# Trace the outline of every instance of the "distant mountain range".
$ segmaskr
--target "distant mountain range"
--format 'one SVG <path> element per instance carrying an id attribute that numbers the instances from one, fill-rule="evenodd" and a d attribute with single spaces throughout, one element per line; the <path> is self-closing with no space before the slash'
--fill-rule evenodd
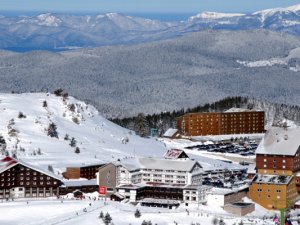
<path id="1" fill-rule="evenodd" d="M 258 29 L 269 29 L 275 31 L 285 32 L 296 35 L 300 35 L 300 4 L 286 8 L 277 8 L 260 11 L 250 14 L 244 14 L 238 13 L 234 14 L 211 12 L 203 12 L 191 17 L 187 21 L 173 22 L 164 22 L 160 21 L 128 16 L 116 13 L 110 13 L 92 16 L 79 16 L 47 13 L 36 16 L 8 17 L 0 16 L 0 48 L 4 49 L 23 50 L 43 49 L 56 50 L 69 49 L 83 47 L 93 47 L 106 45 L 127 44 L 133 44 L 167 39 L 177 37 L 189 32 L 195 32 L 207 29 L 243 30 Z"/>

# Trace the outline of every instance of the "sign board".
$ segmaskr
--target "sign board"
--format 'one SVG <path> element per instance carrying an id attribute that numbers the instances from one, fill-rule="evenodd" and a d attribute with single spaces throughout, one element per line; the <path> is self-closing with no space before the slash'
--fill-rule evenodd
<path id="1" fill-rule="evenodd" d="M 102 195 L 106 195 L 107 188 L 105 187 L 107 186 L 99 186 L 99 194 Z"/>

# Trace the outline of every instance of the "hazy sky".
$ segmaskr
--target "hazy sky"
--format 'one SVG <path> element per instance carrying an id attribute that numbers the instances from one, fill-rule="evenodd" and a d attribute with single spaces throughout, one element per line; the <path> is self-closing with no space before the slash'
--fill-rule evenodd
<path id="1" fill-rule="evenodd" d="M 233 12 L 252 12 L 263 9 L 278 7 L 283 7 L 300 4 L 300 0 L 0 0 L 0 11 L 38 11 L 61 12 L 121 12 L 144 13 L 184 13 L 206 11 Z"/>

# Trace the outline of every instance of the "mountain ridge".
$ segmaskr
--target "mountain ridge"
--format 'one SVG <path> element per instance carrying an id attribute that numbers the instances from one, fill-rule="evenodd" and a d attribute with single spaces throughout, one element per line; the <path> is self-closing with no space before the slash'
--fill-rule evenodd
<path id="1" fill-rule="evenodd" d="M 22 49 L 26 50 L 43 49 L 56 51 L 74 48 L 94 47 L 114 45 L 127 45 L 171 39 L 183 35 L 187 33 L 196 32 L 207 29 L 224 30 L 240 30 L 265 29 L 280 32 L 284 32 L 299 36 L 300 34 L 300 4 L 285 8 L 278 8 L 263 10 L 248 14 L 236 13 L 206 12 L 202 12 L 188 18 L 187 20 L 166 22 L 139 17 L 130 16 L 119 13 L 109 13 L 93 15 L 78 16 L 67 14 L 51 13 L 47 12 L 36 16 L 16 17 L 0 17 L 0 48 L 5 49 Z"/>

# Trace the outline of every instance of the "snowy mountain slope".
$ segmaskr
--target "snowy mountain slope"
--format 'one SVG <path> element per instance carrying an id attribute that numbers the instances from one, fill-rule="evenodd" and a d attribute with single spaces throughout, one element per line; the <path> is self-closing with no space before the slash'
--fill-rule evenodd
<path id="1" fill-rule="evenodd" d="M 16 154 L 19 159 L 26 159 L 27 162 L 43 167 L 45 170 L 50 165 L 59 170 L 63 170 L 65 166 L 96 163 L 103 163 L 117 160 L 118 158 L 131 157 L 135 155 L 152 156 L 162 156 L 165 150 L 162 144 L 152 139 L 143 139 L 127 130 L 118 126 L 103 118 L 93 106 L 86 104 L 71 97 L 64 99 L 51 94 L 41 93 L 27 94 L 0 94 L 0 134 L 3 135 L 7 143 L 7 149 L 10 154 Z M 47 129 L 52 122 L 57 126 L 58 138 L 48 136 Z M 75 153 L 75 147 L 70 147 L 70 141 L 73 136 L 76 140 L 76 146 L 80 148 L 80 153 Z M 65 140 L 66 133 L 69 137 L 69 140 Z M 123 142 L 128 137 L 128 143 Z M 20 112 L 26 117 L 19 116 Z"/>
<path id="2" fill-rule="evenodd" d="M 282 58 L 275 58 L 267 59 L 256 61 L 243 61 L 237 60 L 237 62 L 247 67 L 253 68 L 254 67 L 264 67 L 278 65 L 283 65 L 287 66 L 290 70 L 296 72 L 300 71 L 300 48 L 294 48 L 296 49 L 292 49 L 286 57 Z"/>
<path id="3" fill-rule="evenodd" d="M 237 60 L 244 62 L 253 62 L 285 57 L 292 54 L 290 66 L 297 63 L 297 59 L 293 52 L 300 47 L 300 39 L 294 36 L 265 30 L 239 31 L 208 30 L 186 35 L 180 38 L 131 46 L 115 46 L 59 52 L 36 51 L 24 53 L 0 52 L 0 92 L 8 92 L 53 91 L 61 87 L 71 95 L 79 99 L 92 103 L 105 117 L 114 117 L 133 116 L 141 112 L 148 114 L 195 106 L 215 101 L 230 96 L 247 96 L 277 102 L 300 105 L 299 72 L 290 70 L 285 64 L 259 67 L 249 67 L 239 64 Z"/>
<path id="4" fill-rule="evenodd" d="M 285 32 L 296 35 L 300 35 L 300 5 L 290 6 L 292 7 L 269 9 L 260 11 L 249 14 L 212 12 L 202 12 L 183 21 L 166 22 L 136 17 L 129 16 L 117 13 L 110 13 L 95 15 L 78 16 L 65 14 L 44 13 L 36 16 L 4 17 L 0 17 L 0 48 L 19 50 L 49 49 L 53 50 L 68 49 L 76 47 L 92 47 L 125 44 L 134 44 L 169 39 L 184 35 L 186 33 L 195 32 L 206 29 L 240 30 L 267 29 L 281 32 Z"/>

